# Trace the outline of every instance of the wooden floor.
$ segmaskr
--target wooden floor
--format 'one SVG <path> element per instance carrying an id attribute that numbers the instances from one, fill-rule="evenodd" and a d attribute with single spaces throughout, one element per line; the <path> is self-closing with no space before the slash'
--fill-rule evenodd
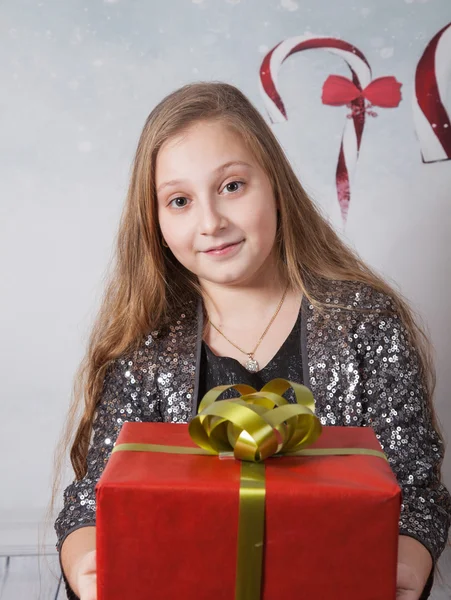
<path id="1" fill-rule="evenodd" d="M 60 571 L 58 557 L 54 555 L 40 557 L 34 556 L 0 556 L 0 600 L 65 600 L 66 596 L 63 584 L 60 581 Z"/>
<path id="2" fill-rule="evenodd" d="M 35 556 L 14 556 L 8 557 L 0 556 L 0 600 L 66 600 L 64 586 L 60 581 L 59 561 L 57 555 L 47 555 L 39 558 Z M 445 583 L 443 587 L 437 583 L 434 587 L 430 600 L 451 600 L 451 588 Z"/>

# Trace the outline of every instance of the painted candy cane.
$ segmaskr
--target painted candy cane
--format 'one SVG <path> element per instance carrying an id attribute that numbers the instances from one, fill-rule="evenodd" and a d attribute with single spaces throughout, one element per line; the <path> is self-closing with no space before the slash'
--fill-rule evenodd
<path id="1" fill-rule="evenodd" d="M 441 29 L 432 39 L 427 46 L 417 66 L 415 78 L 415 90 L 413 100 L 413 114 L 415 127 L 420 143 L 423 162 L 428 163 L 451 159 L 451 128 L 450 117 L 444 105 L 444 100 L 451 74 L 451 23 Z"/>
<path id="2" fill-rule="evenodd" d="M 391 76 L 372 81 L 371 68 L 363 53 L 354 46 L 340 39 L 320 36 L 306 35 L 287 39 L 276 46 L 265 56 L 260 69 L 260 89 L 272 123 L 287 120 L 285 108 L 277 88 L 277 81 L 279 70 L 283 62 L 292 54 L 305 50 L 322 49 L 343 58 L 351 71 L 352 81 L 340 76 L 330 76 L 323 87 L 323 103 L 337 106 L 346 105 L 351 109 L 342 136 L 336 173 L 337 194 L 343 220 L 346 221 L 351 196 L 350 181 L 356 167 L 364 128 L 366 115 L 377 116 L 370 110 L 373 104 L 386 107 L 398 106 L 401 99 L 400 89 L 401 85 Z"/>

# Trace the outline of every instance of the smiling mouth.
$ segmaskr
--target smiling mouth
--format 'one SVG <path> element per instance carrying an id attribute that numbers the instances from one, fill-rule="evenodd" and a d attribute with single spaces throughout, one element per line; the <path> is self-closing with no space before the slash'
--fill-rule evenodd
<path id="1" fill-rule="evenodd" d="M 239 244 L 245 240 L 239 240 L 241 241 L 223 244 L 219 246 L 210 248 L 209 249 L 204 251 L 206 253 L 214 252 L 218 252 L 230 247 L 235 246 Z"/>

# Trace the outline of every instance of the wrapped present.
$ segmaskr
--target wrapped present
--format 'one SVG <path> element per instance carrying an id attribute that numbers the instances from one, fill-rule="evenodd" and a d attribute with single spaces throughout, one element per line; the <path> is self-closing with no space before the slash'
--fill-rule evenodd
<path id="1" fill-rule="evenodd" d="M 271 382 L 259 392 L 248 386 L 233 386 L 243 395 L 237 400 L 215 401 L 228 386 L 219 386 L 204 396 L 197 416 L 190 424 L 125 422 L 97 488 L 97 570 L 98 600 L 153 600 L 182 598 L 186 600 L 279 600 L 285 598 L 368 600 L 395 600 L 398 533 L 401 491 L 372 429 L 353 427 L 321 427 L 313 411 L 314 401 L 308 389 L 279 379 Z M 281 396 L 290 384 L 295 390 L 298 404 L 288 404 Z"/>

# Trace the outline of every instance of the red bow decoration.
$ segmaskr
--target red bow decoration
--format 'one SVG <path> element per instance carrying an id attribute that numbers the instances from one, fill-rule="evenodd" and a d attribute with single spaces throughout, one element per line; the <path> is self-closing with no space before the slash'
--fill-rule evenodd
<path id="1" fill-rule="evenodd" d="M 345 77 L 337 75 L 330 75 L 324 84 L 322 94 L 322 100 L 323 104 L 335 106 L 347 105 L 357 99 L 362 97 L 369 101 L 371 105 L 376 105 L 385 108 L 392 108 L 398 106 L 402 98 L 400 89 L 402 85 L 394 76 L 388 76 L 379 78 L 374 80 L 365 88 L 361 90 L 350 80 Z"/>

